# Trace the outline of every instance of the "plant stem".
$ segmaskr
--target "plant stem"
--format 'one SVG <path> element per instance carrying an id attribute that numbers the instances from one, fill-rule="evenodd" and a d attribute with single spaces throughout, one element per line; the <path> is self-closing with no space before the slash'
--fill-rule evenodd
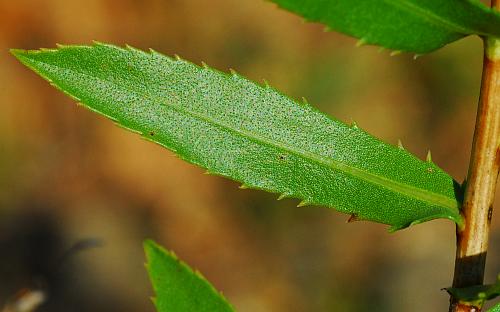
<path id="1" fill-rule="evenodd" d="M 470 164 L 466 182 L 462 212 L 465 222 L 462 228 L 457 228 L 457 246 L 453 287 L 458 288 L 483 284 L 486 255 L 488 247 L 488 239 L 497 179 L 500 165 L 500 39 L 484 38 L 484 59 L 481 92 L 478 107 Z M 481 306 L 476 306 L 451 297 L 450 312 L 477 312 L 481 311 Z M 492 7 L 500 10 L 500 0 L 492 0 Z"/>

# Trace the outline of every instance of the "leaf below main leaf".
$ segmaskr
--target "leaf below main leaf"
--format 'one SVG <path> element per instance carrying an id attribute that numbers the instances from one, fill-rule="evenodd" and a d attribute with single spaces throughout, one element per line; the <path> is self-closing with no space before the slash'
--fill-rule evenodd
<path id="1" fill-rule="evenodd" d="M 328 206 L 355 216 L 356 220 L 370 220 L 391 225 L 393 230 L 436 218 L 448 218 L 460 224 L 458 185 L 452 178 L 431 162 L 423 162 L 402 149 L 384 143 L 361 130 L 355 125 L 349 126 L 326 116 L 305 103 L 297 103 L 266 85 L 260 86 L 234 73 L 229 75 L 179 59 L 172 59 L 156 52 L 146 53 L 132 48 L 124 49 L 102 43 L 92 46 L 68 46 L 55 50 L 27 51 L 13 50 L 13 54 L 26 65 L 90 109 L 106 116 L 123 126 L 175 152 L 183 159 L 207 169 L 209 173 L 221 175 L 243 183 L 243 187 L 260 189 L 303 200 L 301 204 Z"/>
<path id="2" fill-rule="evenodd" d="M 432 51 L 468 35 L 475 34 L 487 36 L 500 37 L 500 13 L 487 7 L 478 0 L 333 0 L 270 0 L 283 8 L 302 16 L 309 21 L 323 23 L 332 29 L 360 39 L 360 44 L 375 44 L 393 50 L 411 52 L 422 54 Z"/>
<path id="3" fill-rule="evenodd" d="M 223 312 L 233 312 L 234 310 L 221 294 L 199 273 L 194 271 L 189 267 L 178 259 L 172 252 L 168 252 L 151 240 L 144 241 L 144 248 L 148 261 L 146 265 L 156 296 L 154 302 L 158 312 Z"/>
<path id="4" fill-rule="evenodd" d="M 451 287 L 446 289 L 450 295 L 457 299 L 463 302 L 468 302 L 478 306 L 482 306 L 485 301 L 493 299 L 500 296 L 500 275 L 498 275 L 497 279 L 495 284 L 483 285 L 478 285 L 469 287 L 461 288 L 455 288 Z"/>

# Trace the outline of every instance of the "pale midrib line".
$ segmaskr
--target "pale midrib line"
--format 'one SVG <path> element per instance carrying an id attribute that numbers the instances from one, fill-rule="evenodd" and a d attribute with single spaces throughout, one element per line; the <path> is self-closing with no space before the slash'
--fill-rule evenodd
<path id="1" fill-rule="evenodd" d="M 161 105 L 168 108 L 172 108 L 178 112 L 190 115 L 195 118 L 228 131 L 233 132 L 250 140 L 273 147 L 315 162 L 328 168 L 346 173 L 365 181 L 415 199 L 434 205 L 440 205 L 455 211 L 458 207 L 457 202 L 444 195 L 439 194 L 391 180 L 371 173 L 313 153 L 302 150 L 298 150 L 281 143 L 272 141 L 257 134 L 252 132 L 236 128 L 214 120 L 208 117 L 177 106 L 164 103 L 161 99 L 155 96 L 154 98 Z M 122 86 L 110 81 L 90 75 L 85 73 L 51 64 L 40 62 L 50 67 L 54 67 L 75 74 L 89 77 L 94 79 L 116 87 L 117 89 L 121 89 L 136 95 L 146 100 L 153 100 L 146 94 Z"/>
<path id="2" fill-rule="evenodd" d="M 452 31 L 457 33 L 468 34 L 476 33 L 479 32 L 459 25 L 448 20 L 436 14 L 431 11 L 418 6 L 406 0 L 381 0 L 391 5 L 398 7 L 406 11 L 422 17 L 438 26 L 445 26 Z"/>
<path id="3" fill-rule="evenodd" d="M 170 108 L 182 113 L 190 115 L 195 118 L 228 131 L 233 132 L 248 139 L 264 145 L 267 145 L 315 162 L 330 169 L 337 170 L 351 175 L 362 180 L 393 191 L 409 197 L 435 205 L 437 204 L 455 210 L 458 206 L 456 201 L 452 200 L 445 196 L 394 181 L 345 164 L 307 151 L 294 148 L 280 142 L 270 140 L 256 133 L 233 127 L 189 110 L 173 105 L 165 104 L 159 101 L 162 106 Z"/>

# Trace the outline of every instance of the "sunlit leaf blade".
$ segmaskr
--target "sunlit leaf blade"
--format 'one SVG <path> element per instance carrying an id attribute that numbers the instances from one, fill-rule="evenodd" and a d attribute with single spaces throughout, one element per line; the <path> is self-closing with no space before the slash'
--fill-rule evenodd
<path id="1" fill-rule="evenodd" d="M 360 39 L 359 43 L 378 45 L 392 50 L 413 52 L 419 54 L 427 53 L 470 34 L 486 35 L 500 38 L 500 14 L 476 0 L 333 0 L 270 0 L 278 5 L 303 17 L 308 21 L 324 23 L 329 28 L 352 36 Z"/>
<path id="2" fill-rule="evenodd" d="M 156 296 L 153 300 L 156 306 L 158 312 L 191 312 L 195 311 L 200 312 L 230 312 L 235 311 L 220 293 L 198 272 L 194 272 L 191 268 L 181 261 L 171 252 L 167 251 L 151 240 L 144 241 L 144 249 L 148 260 L 146 265 Z"/>
<path id="3" fill-rule="evenodd" d="M 447 218 L 460 223 L 458 187 L 454 180 L 430 161 L 423 162 L 400 148 L 388 145 L 362 131 L 355 125 L 349 126 L 326 116 L 305 103 L 297 103 L 268 86 L 255 84 L 235 73 L 225 74 L 204 66 L 198 66 L 178 58 L 172 59 L 155 52 L 147 53 L 130 48 L 125 49 L 103 44 L 92 46 L 69 46 L 54 50 L 29 51 L 13 50 L 19 60 L 62 90 L 92 110 L 110 118 L 123 127 L 130 129 L 178 154 L 182 159 L 205 168 L 210 173 L 224 176 L 243 183 L 242 187 L 260 189 L 280 194 L 280 198 L 289 197 L 302 199 L 300 206 L 311 204 L 332 207 L 342 212 L 353 214 L 355 220 L 370 220 L 391 225 L 393 230 L 436 218 Z"/>
<path id="4" fill-rule="evenodd" d="M 486 312 L 500 312 L 500 303 L 496 305 L 487 310 Z"/>

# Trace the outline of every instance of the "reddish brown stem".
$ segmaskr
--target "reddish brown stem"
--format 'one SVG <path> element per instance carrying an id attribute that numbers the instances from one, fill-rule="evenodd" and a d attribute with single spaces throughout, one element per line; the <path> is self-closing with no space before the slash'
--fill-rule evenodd
<path id="1" fill-rule="evenodd" d="M 465 222 L 464 228 L 457 228 L 457 247 L 453 285 L 457 288 L 483 284 L 486 255 L 488 247 L 489 230 L 492 214 L 494 197 L 500 164 L 500 43 L 499 39 L 485 38 L 485 49 L 481 90 L 478 107 L 474 137 L 468 175 L 466 182 L 462 212 Z M 481 312 L 481 306 L 474 306 L 470 303 L 451 298 L 450 312 Z M 500 9 L 500 0 L 492 0 L 492 7 Z"/>

